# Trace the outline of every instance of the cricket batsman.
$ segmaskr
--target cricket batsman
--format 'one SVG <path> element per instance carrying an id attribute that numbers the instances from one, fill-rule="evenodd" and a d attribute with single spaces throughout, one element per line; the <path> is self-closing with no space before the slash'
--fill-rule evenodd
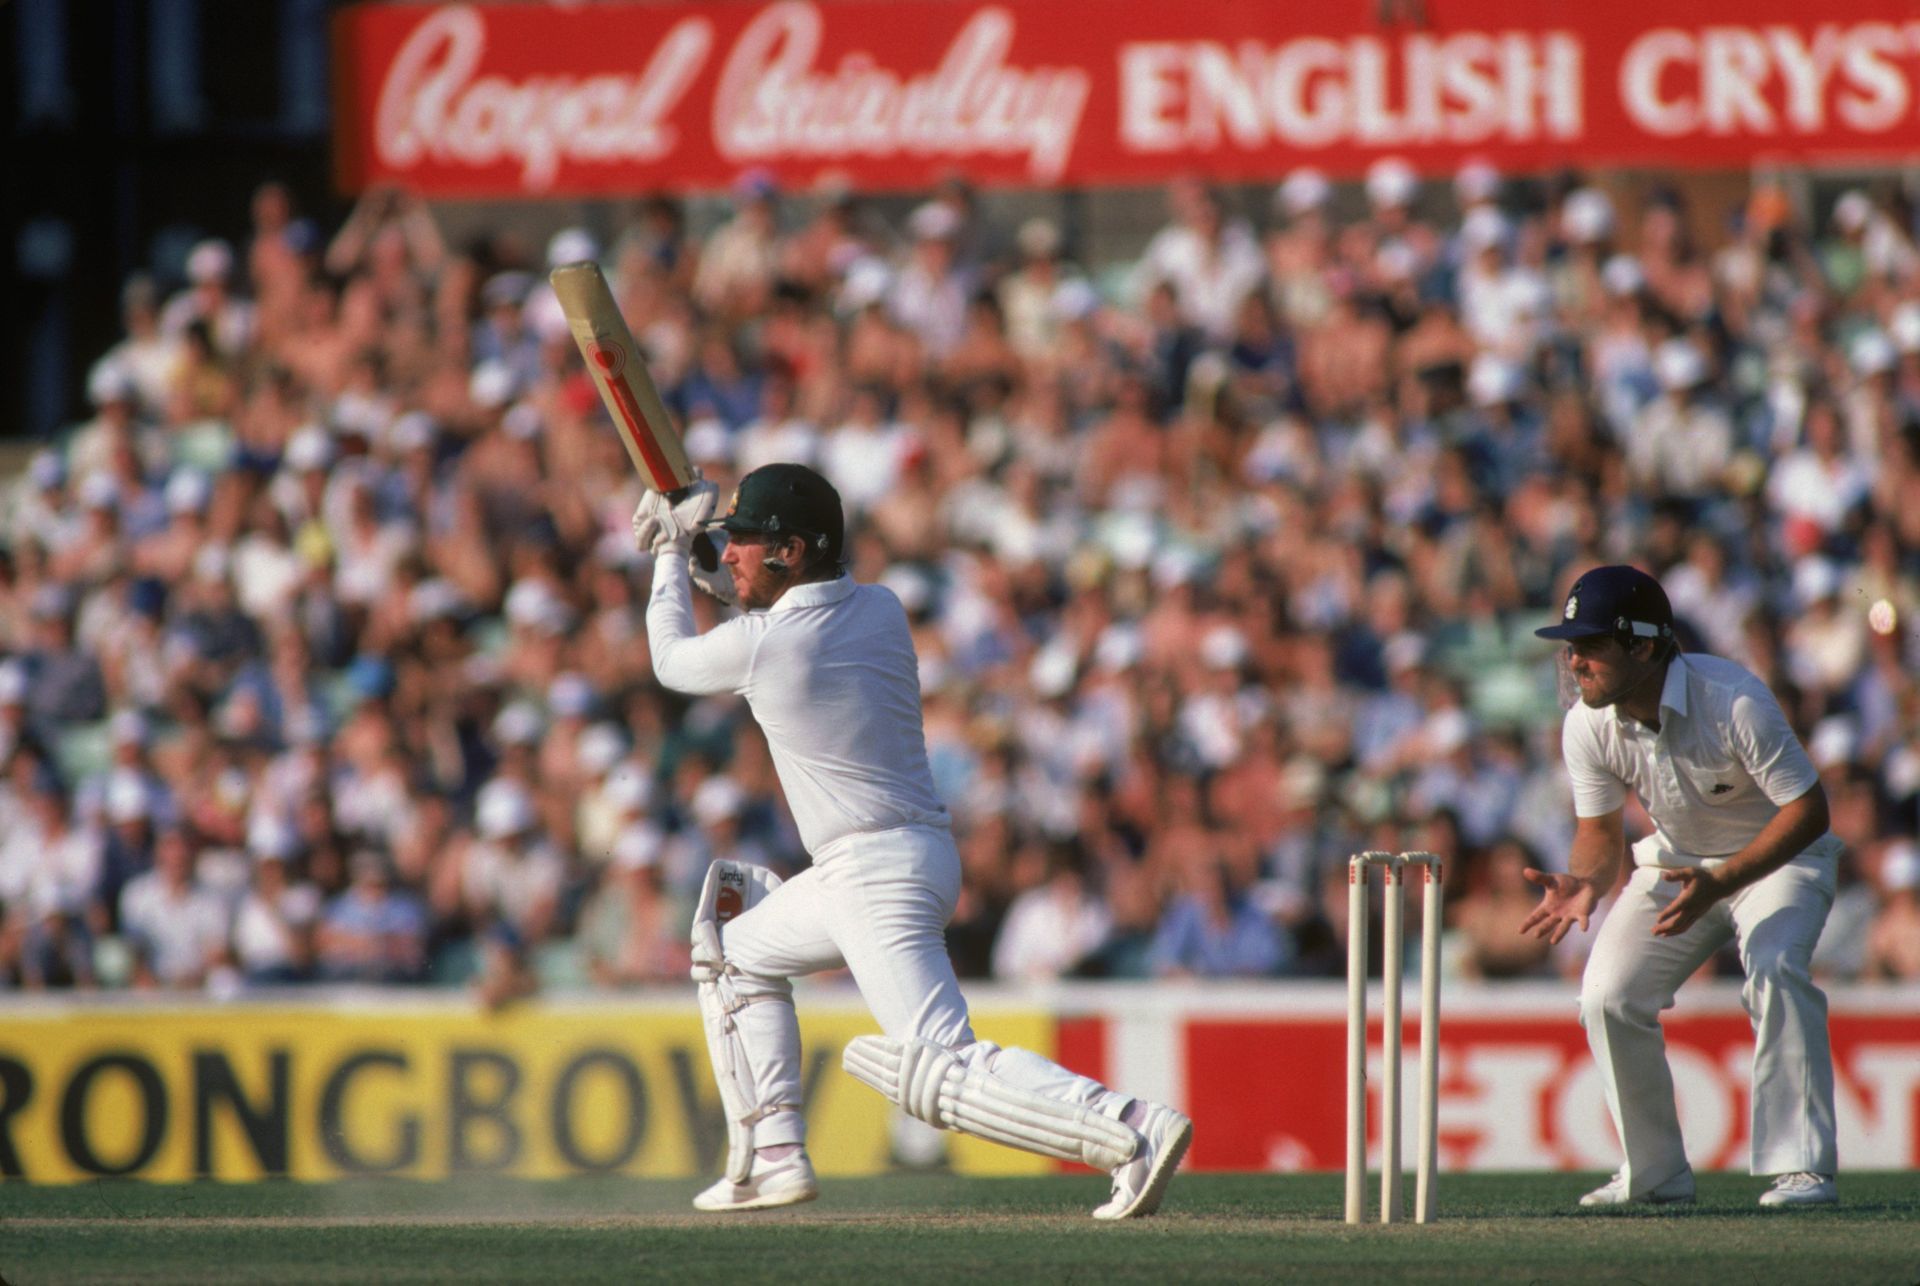
<path id="1" fill-rule="evenodd" d="M 822 476 L 798 464 L 771 464 L 742 478 L 720 526 L 730 537 L 721 560 L 742 614 L 702 635 L 695 632 L 689 589 L 689 547 L 717 506 L 714 485 L 700 481 L 677 503 L 650 492 L 633 517 L 636 542 L 657 558 L 646 621 L 655 672 L 665 686 L 691 695 L 733 691 L 744 697 L 763 731 L 812 866 L 787 882 L 746 863 L 717 861 L 710 867 L 693 926 L 693 973 L 729 1131 L 727 1173 L 693 1201 L 703 1211 L 755 1211 L 813 1200 L 819 1188 L 805 1149 L 799 1034 L 789 978 L 846 965 L 885 1035 L 857 1037 L 844 1052 L 845 1068 L 915 1117 L 935 1125 L 1112 1172 L 1112 1197 L 1092 1213 L 1101 1220 L 1152 1215 L 1191 1140 L 1192 1122 L 1174 1109 L 1114 1092 L 1033 1052 L 977 1040 L 944 944 L 944 931 L 960 891 L 961 869 L 946 810 L 935 793 L 925 748 L 916 660 L 904 609 L 886 588 L 853 583 L 844 566 L 844 518 L 839 496 Z"/>
<path id="2" fill-rule="evenodd" d="M 1522 930 L 1558 943 L 1575 923 L 1584 931 L 1597 904 L 1616 885 L 1624 844 L 1623 805 L 1632 788 L 1656 826 L 1632 847 L 1633 870 L 1593 944 L 1580 991 L 1580 1011 L 1625 1158 L 1619 1173 L 1580 1201 L 1583 1207 L 1692 1201 L 1696 1184 L 1683 1148 L 1659 1014 L 1673 1005 L 1677 988 L 1725 942 L 1735 941 L 1746 978 L 1743 997 L 1755 1031 L 1751 1086 L 1751 1172 L 1778 1177 L 1758 1201 L 1768 1208 L 1837 1204 L 1834 1081 L 1824 994 L 1811 978 L 1810 959 L 1835 895 L 1840 842 L 1828 830 L 1828 804 L 1817 773 L 1776 699 L 1760 679 L 1731 660 L 1678 651 L 1668 597 L 1653 577 L 1630 566 L 1591 569 L 1572 586 L 1560 621 L 1535 633 L 1561 642 L 1580 698 L 1564 718 L 1563 755 L 1572 785 L 1578 821 L 1567 874 L 1525 873 L 1544 893 Z"/>

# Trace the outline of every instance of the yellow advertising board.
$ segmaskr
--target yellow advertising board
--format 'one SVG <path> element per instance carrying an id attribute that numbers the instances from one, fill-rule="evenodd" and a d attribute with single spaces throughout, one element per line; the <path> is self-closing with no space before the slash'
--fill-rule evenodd
<path id="1" fill-rule="evenodd" d="M 719 1174 L 726 1136 L 697 1011 L 690 995 L 683 1004 L 533 1004 L 490 1015 L 456 1003 L 147 1009 L 15 1008 L 0 1017 L 0 1176 L 48 1184 L 120 1175 L 152 1180 L 326 1180 L 368 1173 L 432 1179 L 473 1173 L 545 1178 L 590 1173 L 693 1178 Z M 888 1170 L 892 1144 L 888 1104 L 839 1068 L 845 1042 L 876 1027 L 865 1013 L 850 1007 L 820 1009 L 802 1004 L 803 1079 L 810 1154 L 822 1174 L 867 1174 Z M 975 1174 L 1037 1173 L 1052 1168 L 1045 1159 L 948 1134 L 948 1159 L 955 1170 Z M 1052 1053 L 1054 1022 L 1041 1012 L 994 1012 L 981 1031 L 1001 1043 Z"/>

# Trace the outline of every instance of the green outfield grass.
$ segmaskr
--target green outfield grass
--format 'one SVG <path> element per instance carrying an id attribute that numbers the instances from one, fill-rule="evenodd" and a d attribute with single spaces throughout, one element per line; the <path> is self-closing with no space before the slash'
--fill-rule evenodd
<path id="1" fill-rule="evenodd" d="M 1845 1174 L 1841 1209 L 1762 1213 L 1753 1203 L 1764 1183 L 1747 1177 L 1706 1175 L 1693 1208 L 1573 1214 L 1575 1199 L 1603 1175 L 1447 1175 L 1436 1225 L 1349 1228 L 1341 1222 L 1339 1176 L 1182 1176 L 1159 1217 L 1122 1225 L 1098 1225 L 1086 1215 L 1106 1194 L 1101 1178 L 969 1179 L 935 1176 L 827 1181 L 820 1201 L 788 1211 L 726 1218 L 694 1215 L 686 1206 L 696 1184 L 621 1179 L 526 1182 L 285 1184 L 161 1186 L 108 1183 L 62 1188 L 0 1187 L 0 1275 L 11 1286 L 81 1282 L 672 1282 L 1043 1281 L 1056 1284 L 1222 1280 L 1698 1284 L 1920 1283 L 1920 1175 Z"/>

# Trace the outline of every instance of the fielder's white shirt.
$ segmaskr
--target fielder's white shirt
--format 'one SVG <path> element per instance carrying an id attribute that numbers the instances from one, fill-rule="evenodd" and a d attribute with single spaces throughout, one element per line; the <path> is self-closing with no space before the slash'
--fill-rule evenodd
<path id="1" fill-rule="evenodd" d="M 739 615 L 703 635 L 695 633 L 685 552 L 669 549 L 657 561 L 646 619 L 653 666 L 664 686 L 690 695 L 732 691 L 745 697 L 764 734 L 802 840 L 811 853 L 849 834 L 884 831 L 911 825 L 948 825 L 948 813 L 935 791 L 925 749 L 917 662 L 904 609 L 892 592 L 881 586 L 856 584 L 850 577 L 793 586 L 770 609 Z"/>
<path id="2" fill-rule="evenodd" d="M 1660 698 L 1660 729 L 1656 732 L 1626 714 L 1618 705 L 1600 710 L 1576 703 L 1563 724 L 1563 754 L 1572 784 L 1577 816 L 1600 817 L 1623 806 L 1630 785 L 1656 824 L 1655 845 L 1635 845 L 1636 864 L 1698 865 L 1702 859 L 1726 859 L 1744 849 L 1785 805 L 1809 791 L 1819 776 L 1773 694 L 1758 677 L 1734 662 L 1704 654 L 1676 655 L 1668 669 Z"/>

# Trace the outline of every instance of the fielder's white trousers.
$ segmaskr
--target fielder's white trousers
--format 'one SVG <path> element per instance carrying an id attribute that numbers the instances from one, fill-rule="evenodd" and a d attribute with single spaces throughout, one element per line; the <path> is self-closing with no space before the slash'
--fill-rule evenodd
<path id="1" fill-rule="evenodd" d="M 1653 937 L 1653 921 L 1681 890 L 1652 865 L 1637 866 L 1602 924 L 1586 967 L 1580 995 L 1581 1020 L 1602 1077 L 1610 1112 L 1623 1146 L 1627 1191 L 1638 1197 L 1687 1169 L 1659 1015 L 1674 1004 L 1676 990 L 1704 961 L 1730 939 L 1736 942 L 1746 979 L 1742 997 L 1755 1031 L 1751 1089 L 1750 1172 L 1761 1175 L 1808 1171 L 1830 1175 L 1837 1171 L 1833 1076 L 1825 996 L 1811 978 L 1810 959 L 1833 900 L 1839 847 L 1828 838 L 1756 883 L 1717 903 L 1686 932 L 1676 937 Z"/>
<path id="2" fill-rule="evenodd" d="M 850 835 L 821 847 L 810 868 L 784 883 L 747 912 L 721 927 L 722 951 L 742 995 L 791 995 L 790 977 L 847 966 L 885 1036 L 900 1040 L 921 1038 L 960 1052 L 969 1063 L 982 1056 L 990 1070 L 1027 1090 L 1066 1102 L 1101 1106 L 1119 1116 L 1110 1091 L 1029 1051 L 975 1043 L 966 1005 L 945 946 L 944 933 L 962 886 L 960 858 L 947 828 L 912 825 L 890 831 Z M 735 1015 L 760 1105 L 801 1104 L 800 1036 L 792 1004 L 748 1004 Z M 804 1124 L 798 1110 L 778 1110 L 754 1125 L 754 1146 L 804 1142 Z"/>

